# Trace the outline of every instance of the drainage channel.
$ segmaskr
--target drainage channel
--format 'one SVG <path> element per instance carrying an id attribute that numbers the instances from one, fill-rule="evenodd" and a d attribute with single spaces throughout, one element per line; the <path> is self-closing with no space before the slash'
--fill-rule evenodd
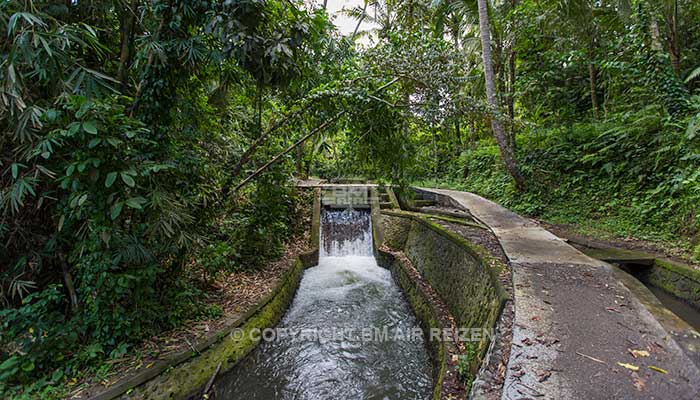
<path id="1" fill-rule="evenodd" d="M 613 264 L 635 278 L 645 286 L 659 301 L 662 305 L 697 331 L 700 332 L 700 311 L 683 300 L 666 291 L 666 290 L 653 284 L 648 277 L 653 268 L 659 268 L 652 265 L 648 265 L 632 263 L 618 263 Z"/>
<path id="2" fill-rule="evenodd" d="M 277 328 L 265 335 L 259 346 L 234 369 L 220 377 L 214 384 L 214 398 L 222 399 L 428 399 L 432 390 L 432 369 L 426 345 L 416 319 L 389 271 L 378 266 L 372 252 L 371 219 L 369 209 L 323 209 L 321 219 L 321 244 L 319 264 L 305 272 L 292 305 Z"/>

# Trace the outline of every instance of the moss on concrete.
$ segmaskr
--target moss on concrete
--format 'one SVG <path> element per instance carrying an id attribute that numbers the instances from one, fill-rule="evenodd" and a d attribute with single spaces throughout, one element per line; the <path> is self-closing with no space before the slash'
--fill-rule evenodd
<path id="1" fill-rule="evenodd" d="M 445 343 L 435 338 L 431 341 L 429 333 L 431 329 L 442 329 L 437 313 L 427 295 L 422 291 L 417 282 L 413 280 L 407 272 L 406 267 L 401 261 L 396 259 L 392 254 L 379 250 L 377 257 L 378 264 L 390 270 L 394 279 L 402 290 L 408 301 L 423 331 L 426 338 L 428 338 L 427 343 L 433 366 L 433 382 L 434 386 L 432 398 L 436 400 L 441 398 L 443 381 L 447 367 L 447 361 Z"/>
<path id="2" fill-rule="evenodd" d="M 379 199 L 379 192 L 376 187 L 372 187 L 368 189 L 370 194 L 369 199 L 369 203 L 371 210 L 371 225 L 373 241 L 373 251 L 376 257 L 378 248 L 378 247 L 383 241 L 384 234 L 383 229 L 381 222 L 381 209 Z"/>
<path id="3" fill-rule="evenodd" d="M 391 204 L 393 209 L 400 209 L 400 205 L 398 199 L 391 186 L 386 186 L 385 189 L 386 192 L 389 197 L 390 201 Z"/>
<path id="4" fill-rule="evenodd" d="M 700 309 L 700 272 L 688 266 L 668 260 L 660 259 L 655 259 L 653 267 L 646 271 L 641 278 L 651 284 L 658 287 L 671 294 L 679 298 L 684 300 L 697 309 Z"/>
<path id="5" fill-rule="evenodd" d="M 484 230 L 488 230 L 485 226 L 472 222 L 467 221 L 463 218 L 459 218 L 442 215 L 436 214 L 431 214 L 428 218 L 432 219 L 436 219 L 465 226 L 471 227 Z"/>
<path id="6" fill-rule="evenodd" d="M 289 306 L 298 287 L 304 269 L 314 264 L 315 260 L 312 253 L 296 261 L 291 269 L 287 271 L 276 288 L 266 299 L 260 302 L 254 313 L 247 318 L 244 323 L 234 330 L 223 334 L 220 341 L 213 345 L 204 352 L 187 361 L 167 370 L 162 374 L 131 391 L 126 393 L 122 398 L 129 399 L 182 399 L 197 393 L 207 382 L 215 372 L 219 364 L 221 364 L 221 373 L 233 367 L 256 347 L 260 339 L 250 333 L 275 326 L 284 314 Z"/>
<path id="7" fill-rule="evenodd" d="M 396 218 L 392 220 L 387 220 L 392 222 L 390 223 L 384 224 L 384 243 L 391 248 L 399 250 L 403 250 L 405 246 L 411 226 L 412 222 L 410 219 L 404 218 Z M 385 216 L 386 221 L 386 215 L 391 215 L 386 211 L 382 211 Z"/>
<path id="8" fill-rule="evenodd" d="M 385 228 L 385 244 L 392 248 L 403 251 L 409 259 L 445 302 L 460 328 L 478 328 L 490 330 L 495 326 L 507 296 L 498 279 L 498 275 L 505 266 L 485 249 L 442 227 L 417 214 L 397 211 L 382 211 L 386 221 Z M 471 372 L 476 373 L 489 344 L 489 340 L 482 340 L 474 352 L 475 356 L 471 361 Z"/>

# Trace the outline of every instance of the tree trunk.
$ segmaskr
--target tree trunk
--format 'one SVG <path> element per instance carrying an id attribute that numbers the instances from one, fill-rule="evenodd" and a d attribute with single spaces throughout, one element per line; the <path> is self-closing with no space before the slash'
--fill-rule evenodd
<path id="1" fill-rule="evenodd" d="M 149 54 L 142 78 L 137 87 L 136 93 L 133 100 L 131 108 L 129 112 L 129 117 L 134 118 L 136 115 L 140 106 L 141 98 L 145 87 L 149 78 L 149 72 L 152 65 L 155 59 L 155 54 L 153 51 L 149 51 Z M 158 28 L 156 32 L 156 40 L 160 39 L 162 31 L 163 31 L 166 25 L 166 17 L 167 16 L 163 15 L 159 23 Z"/>
<path id="2" fill-rule="evenodd" d="M 516 133 L 514 119 L 514 99 L 516 79 L 516 65 L 517 53 L 516 49 L 517 39 L 517 20 L 513 18 L 511 37 L 509 48 L 510 52 L 509 57 L 509 81 L 507 97 L 507 102 L 509 122 L 509 128 L 511 144 L 514 154 L 517 150 L 516 143 Z M 519 5 L 519 0 L 512 0 L 511 3 L 512 11 Z"/>
<path id="3" fill-rule="evenodd" d="M 233 193 L 239 192 L 237 191 L 272 165 L 276 163 L 285 155 L 289 153 L 305 143 L 310 138 L 317 133 L 326 129 L 333 124 L 344 115 L 346 114 L 346 111 L 341 111 L 331 118 L 311 131 L 296 142 L 280 153 L 278 154 L 242 181 L 233 189 Z"/>
<path id="4" fill-rule="evenodd" d="M 672 67 L 674 71 L 679 76 L 681 72 L 681 60 L 680 47 L 678 39 L 677 15 L 678 13 L 678 0 L 672 1 L 668 8 L 666 13 L 668 49 Z"/>
<path id="5" fill-rule="evenodd" d="M 352 39 L 354 40 L 357 34 L 361 24 L 365 18 L 366 14 L 366 12 L 369 0 L 365 0 L 363 9 L 361 17 L 360 17 L 354 30 L 352 35 Z"/>
<path id="6" fill-rule="evenodd" d="M 457 117 L 454 122 L 455 130 L 456 141 L 455 152 L 458 157 L 460 153 L 462 148 L 462 141 L 460 125 L 460 121 Z"/>
<path id="7" fill-rule="evenodd" d="M 302 179 L 303 177 L 303 146 L 298 146 L 296 149 L 296 155 L 295 159 L 296 167 L 296 172 L 297 178 Z"/>
<path id="8" fill-rule="evenodd" d="M 336 121 L 346 114 L 347 112 L 343 110 L 311 131 L 285 150 L 278 154 L 242 181 L 233 189 L 233 193 L 235 193 L 252 180 L 263 172 L 272 165 L 278 162 L 282 157 L 303 144 L 310 138 L 317 133 L 322 131 L 333 125 Z M 400 78 L 395 78 L 376 89 L 374 93 L 378 93 L 395 84 Z"/>
<path id="9" fill-rule="evenodd" d="M 509 81 L 507 97 L 507 108 L 509 123 L 509 138 L 511 147 L 514 153 L 516 152 L 516 132 L 514 120 L 514 88 L 516 81 L 516 67 L 515 62 L 517 55 L 515 50 L 511 48 L 509 59 Z"/>
<path id="10" fill-rule="evenodd" d="M 59 254 L 60 261 L 62 269 L 62 273 L 68 294 L 69 294 L 71 314 L 75 314 L 79 309 L 79 305 L 77 293 L 75 289 L 74 283 L 71 275 L 69 271 L 70 269 L 67 263 L 63 254 Z"/>
<path id="11" fill-rule="evenodd" d="M 597 72 L 595 67 L 593 63 L 589 62 L 588 66 L 589 72 L 590 88 L 591 100 L 595 119 L 599 119 L 599 107 L 597 93 Z"/>
<path id="12" fill-rule="evenodd" d="M 134 34 L 136 18 L 136 14 L 138 7 L 138 0 L 132 0 L 130 7 L 123 11 L 120 24 L 120 39 L 121 43 L 120 48 L 120 58 L 117 76 L 118 79 L 121 84 L 121 91 L 126 92 L 128 85 L 128 69 L 131 62 L 131 51 Z"/>
<path id="13" fill-rule="evenodd" d="M 481 43 L 482 45 L 482 53 L 487 99 L 489 104 L 494 111 L 499 109 L 498 99 L 495 88 L 494 74 L 491 57 L 490 31 L 486 0 L 478 0 L 478 5 Z M 490 115 L 491 124 L 505 167 L 514 180 L 517 188 L 521 190 L 524 186 L 524 179 L 518 168 L 513 151 L 510 145 L 501 123 L 496 117 Z"/>
<path id="14" fill-rule="evenodd" d="M 661 36 L 660 31 L 656 17 L 653 15 L 651 15 L 650 30 L 652 45 L 652 49 L 656 51 L 660 51 L 663 47 L 661 43 Z"/>

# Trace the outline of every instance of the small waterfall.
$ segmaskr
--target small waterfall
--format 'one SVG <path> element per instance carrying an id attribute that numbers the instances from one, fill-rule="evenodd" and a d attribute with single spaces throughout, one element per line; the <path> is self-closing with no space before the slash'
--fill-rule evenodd
<path id="1" fill-rule="evenodd" d="M 420 332 L 417 321 L 388 270 L 378 266 L 373 255 L 370 211 L 365 209 L 323 209 L 321 215 L 319 264 L 306 270 L 291 306 L 277 328 L 286 333 L 274 340 L 264 342 L 234 369 L 217 380 L 214 386 L 217 400 L 243 399 L 248 400 L 306 400 L 329 399 L 343 400 L 366 399 L 429 399 L 432 385 L 432 369 L 423 336 L 400 336 L 402 332 Z M 366 334 L 386 329 L 387 337 L 363 339 Z"/>
<path id="2" fill-rule="evenodd" d="M 348 208 L 345 209 L 329 210 L 323 210 L 321 218 L 320 235 L 321 246 L 319 256 L 324 257 L 335 256 L 333 257 L 350 256 L 373 256 L 373 250 L 371 216 L 369 210 L 359 210 Z"/>

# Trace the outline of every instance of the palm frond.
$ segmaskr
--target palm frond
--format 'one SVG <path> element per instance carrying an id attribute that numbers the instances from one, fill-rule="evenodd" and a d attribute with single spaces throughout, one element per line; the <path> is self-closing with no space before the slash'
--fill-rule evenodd
<path id="1" fill-rule="evenodd" d="M 700 67 L 697 68 L 691 72 L 685 80 L 685 83 L 689 83 L 691 81 L 699 77 L 700 77 Z"/>

